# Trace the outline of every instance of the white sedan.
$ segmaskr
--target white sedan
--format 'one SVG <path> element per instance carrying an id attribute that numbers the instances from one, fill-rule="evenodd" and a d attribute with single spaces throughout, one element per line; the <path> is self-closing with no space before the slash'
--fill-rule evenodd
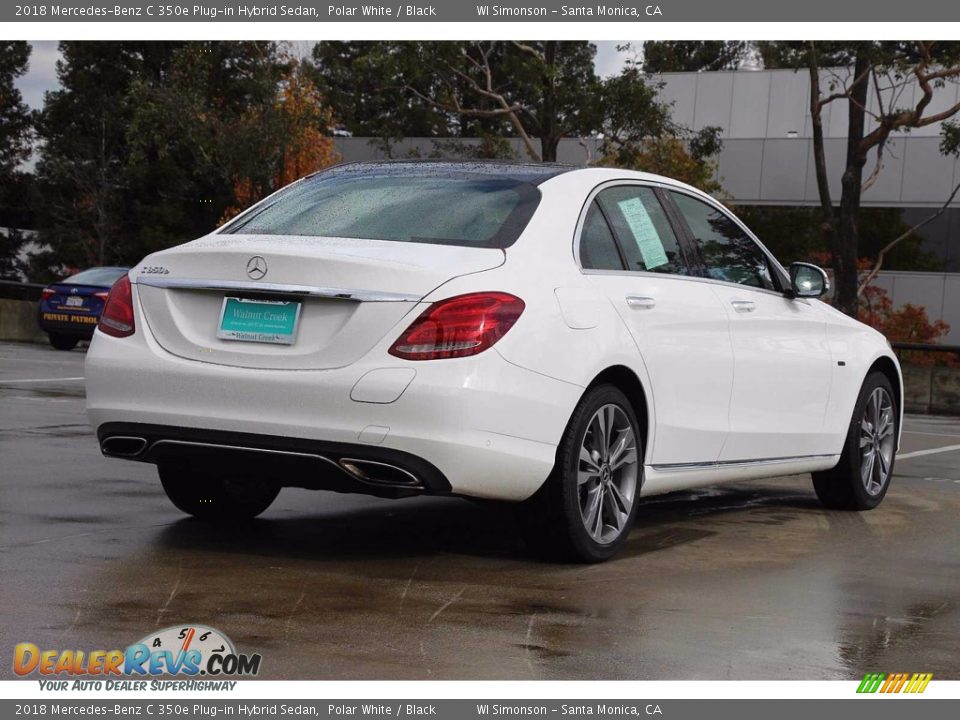
<path id="1" fill-rule="evenodd" d="M 572 560 L 597 561 L 611 557 L 625 543 L 642 497 L 717 483 L 810 472 L 817 495 L 828 508 L 863 510 L 878 506 L 889 486 L 901 427 L 902 383 L 898 362 L 883 336 L 816 299 L 829 289 L 823 270 L 800 262 L 785 270 L 740 221 L 703 192 L 663 177 L 622 170 L 497 163 L 349 163 L 303 179 L 281 190 L 206 237 L 149 256 L 114 285 L 86 360 L 88 410 L 104 455 L 157 464 L 163 487 L 176 507 L 197 517 L 220 520 L 255 517 L 287 486 L 400 497 L 430 493 L 523 502 L 529 538 L 540 548 Z"/>

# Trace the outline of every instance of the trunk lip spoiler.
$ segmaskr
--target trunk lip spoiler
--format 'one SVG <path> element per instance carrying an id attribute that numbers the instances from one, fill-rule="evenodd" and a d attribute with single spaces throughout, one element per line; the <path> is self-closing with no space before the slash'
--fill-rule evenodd
<path id="1" fill-rule="evenodd" d="M 145 277 L 141 275 L 134 280 L 135 284 L 164 289 L 181 289 L 205 291 L 232 291 L 273 295 L 283 295 L 315 297 L 360 302 L 419 302 L 423 296 L 418 294 L 400 293 L 361 289 L 313 286 L 295 284 L 267 283 L 252 281 L 224 280 L 201 278 Z"/>

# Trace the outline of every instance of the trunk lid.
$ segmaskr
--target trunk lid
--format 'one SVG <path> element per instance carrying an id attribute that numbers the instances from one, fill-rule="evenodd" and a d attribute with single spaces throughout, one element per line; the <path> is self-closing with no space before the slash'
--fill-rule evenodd
<path id="1" fill-rule="evenodd" d="M 497 267 L 504 262 L 503 250 L 388 241 L 290 236 L 214 235 L 147 257 L 134 274 L 143 317 L 158 343 L 168 352 L 187 359 L 230 366 L 297 370 L 337 368 L 352 364 L 379 342 L 425 295 L 452 278 Z M 300 302 L 298 324 L 292 345 L 270 344 L 217 338 L 221 314 L 225 298 Z"/>

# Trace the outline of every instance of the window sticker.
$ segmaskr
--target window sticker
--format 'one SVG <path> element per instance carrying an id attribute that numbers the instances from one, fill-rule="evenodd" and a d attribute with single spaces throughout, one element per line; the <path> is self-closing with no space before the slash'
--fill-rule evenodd
<path id="1" fill-rule="evenodd" d="M 664 249 L 663 244 L 655 227 L 641 199 L 635 197 L 617 202 L 617 204 L 633 235 L 642 257 L 646 269 L 649 270 L 669 263 L 669 259 Z"/>

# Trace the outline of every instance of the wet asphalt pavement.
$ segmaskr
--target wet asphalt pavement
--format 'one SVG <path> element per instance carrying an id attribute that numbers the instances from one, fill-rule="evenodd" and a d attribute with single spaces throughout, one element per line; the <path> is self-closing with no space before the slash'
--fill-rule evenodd
<path id="1" fill-rule="evenodd" d="M 645 502 L 625 553 L 601 566 L 539 564 L 526 554 L 510 514 L 493 507 L 449 499 L 388 500 L 286 489 L 259 521 L 237 528 L 209 527 L 180 515 L 165 498 L 152 466 L 102 458 L 83 411 L 83 350 L 65 353 L 39 346 L 0 343 L 0 678 L 10 678 L 14 643 L 28 641 L 46 648 L 107 649 L 126 647 L 156 628 L 198 622 L 221 629 L 242 651 L 263 653 L 262 678 L 289 679 L 859 679 L 867 671 L 931 672 L 940 679 L 960 679 L 960 449 L 897 460 L 895 480 L 881 508 L 865 514 L 821 510 L 806 475 L 652 498 Z M 908 417 L 901 454 L 960 445 L 960 418 Z"/>

